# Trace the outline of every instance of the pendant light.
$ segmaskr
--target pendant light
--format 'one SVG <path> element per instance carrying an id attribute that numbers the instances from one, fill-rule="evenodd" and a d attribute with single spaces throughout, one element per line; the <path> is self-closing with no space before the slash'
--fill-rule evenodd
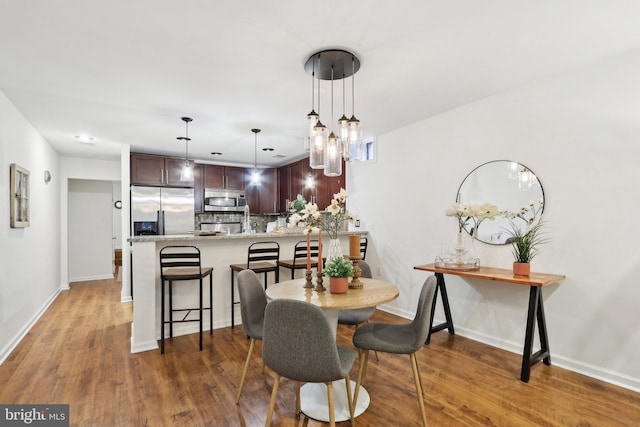
<path id="1" fill-rule="evenodd" d="M 251 177 L 250 185 L 260 185 L 260 174 L 258 173 L 257 166 L 257 134 L 262 130 L 254 128 L 250 130 L 254 133 L 254 141 L 255 139 L 254 145 L 255 149 L 254 150 L 254 168 Z"/>
<path id="2" fill-rule="evenodd" d="M 314 60 L 312 75 L 312 108 L 311 112 L 307 115 L 309 128 L 309 132 L 308 136 L 311 138 L 314 136 L 315 132 L 314 128 L 318 122 L 319 118 L 319 114 L 315 112 L 314 107 L 314 95 L 315 73 L 315 62 Z"/>
<path id="3" fill-rule="evenodd" d="M 343 157 L 346 161 L 350 161 L 350 152 L 349 148 L 350 146 L 348 141 L 349 135 L 349 130 L 348 119 L 345 114 L 345 77 L 342 80 L 343 85 L 342 90 L 342 99 L 343 97 L 342 108 L 343 113 L 338 121 L 339 127 L 339 136 L 342 146 L 343 151 L 342 153 Z"/>
<path id="4" fill-rule="evenodd" d="M 360 121 L 355 117 L 355 61 L 356 60 L 352 59 L 352 67 L 353 71 L 351 75 L 352 77 L 352 117 L 348 120 L 349 136 L 349 143 L 352 147 L 357 145 L 361 142 L 361 138 L 362 132 Z"/>
<path id="5" fill-rule="evenodd" d="M 338 176 L 342 175 L 342 152 L 340 144 L 340 140 L 332 130 L 328 137 L 324 155 L 325 159 L 324 164 L 324 174 L 327 176 Z M 334 101 L 333 97 L 334 69 L 335 68 L 331 67 L 331 119 L 332 127 L 334 122 L 333 107 Z"/>
<path id="6" fill-rule="evenodd" d="M 320 120 L 319 111 L 320 113 L 320 79 L 318 79 L 318 114 L 317 121 L 310 135 L 310 167 L 313 169 L 324 169 L 324 162 L 325 158 L 324 154 L 327 136 L 326 133 L 326 128 Z M 318 62 L 318 67 L 320 67 L 320 54 L 317 58 Z M 315 70 L 313 74 L 315 77 Z M 315 59 L 313 61 L 315 65 Z"/>
<path id="7" fill-rule="evenodd" d="M 180 181 L 193 181 L 193 169 L 189 161 L 188 156 L 188 144 L 191 139 L 188 136 L 188 124 L 194 119 L 187 117 L 180 118 L 185 122 L 186 129 L 185 133 L 185 137 L 177 137 L 178 141 L 179 140 L 185 141 L 185 150 L 186 148 L 185 157 L 185 164 L 182 169 L 180 177 Z"/>

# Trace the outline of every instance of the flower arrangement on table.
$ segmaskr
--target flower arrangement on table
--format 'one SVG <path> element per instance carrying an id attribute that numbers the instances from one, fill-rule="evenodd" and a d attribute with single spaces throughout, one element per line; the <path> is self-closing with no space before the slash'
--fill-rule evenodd
<path id="1" fill-rule="evenodd" d="M 495 205 L 489 203 L 477 204 L 464 204 L 456 203 L 444 213 L 448 216 L 456 217 L 458 221 L 459 232 L 457 238 L 457 244 L 453 252 L 445 251 L 436 257 L 436 265 L 447 268 L 452 268 L 462 270 L 474 270 L 480 268 L 479 260 L 475 255 L 475 251 L 472 244 L 465 245 L 462 230 L 466 229 L 471 236 L 477 236 L 478 229 L 484 220 L 494 220 L 500 213 L 498 209 Z"/>
<path id="2" fill-rule="evenodd" d="M 464 227 L 471 222 L 473 224 L 469 232 L 471 235 L 477 235 L 477 231 L 482 222 L 486 220 L 493 220 L 501 213 L 495 205 L 488 203 L 484 203 L 480 205 L 474 204 L 462 204 L 456 203 L 446 211 L 446 216 L 454 216 L 458 218 L 459 226 L 459 232 L 461 233 Z"/>
<path id="3" fill-rule="evenodd" d="M 314 232 L 320 230 L 324 231 L 328 234 L 330 239 L 337 239 L 340 228 L 343 224 L 354 219 L 346 210 L 346 201 L 349 195 L 344 188 L 341 188 L 339 193 L 335 194 L 325 211 L 331 215 L 324 215 L 318 208 L 317 204 L 313 203 L 306 203 L 303 209 L 292 214 L 289 219 L 289 224 L 295 227 L 306 227 L 305 233 Z"/>

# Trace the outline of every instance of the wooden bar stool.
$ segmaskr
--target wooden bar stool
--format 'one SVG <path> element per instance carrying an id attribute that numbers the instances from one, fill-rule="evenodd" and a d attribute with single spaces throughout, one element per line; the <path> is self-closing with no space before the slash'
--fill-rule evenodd
<path id="1" fill-rule="evenodd" d="M 173 323 L 199 322 L 199 348 L 202 352 L 203 344 L 203 310 L 209 310 L 210 318 L 210 332 L 212 336 L 213 322 L 212 272 L 214 268 L 201 266 L 200 250 L 194 246 L 166 246 L 160 250 L 160 261 L 162 286 L 161 293 L 161 354 L 164 354 L 165 325 L 170 324 L 170 338 L 173 338 Z M 195 308 L 187 308 L 173 309 L 173 281 L 192 281 L 199 280 L 199 306 Z M 209 290 L 209 307 L 203 307 L 203 280 L 207 275 L 210 279 Z M 169 321 L 165 317 L 165 290 L 166 282 L 168 282 L 169 294 Z M 173 319 L 173 312 L 187 312 L 179 321 Z M 186 319 L 192 311 L 199 311 L 198 319 Z"/>
<path id="2" fill-rule="evenodd" d="M 295 245 L 293 259 L 280 261 L 278 263 L 280 267 L 291 269 L 291 279 L 294 279 L 294 274 L 296 269 L 306 269 L 307 243 L 306 241 L 300 241 Z M 319 245 L 318 240 L 310 240 L 310 247 L 311 268 L 315 268 L 319 265 L 317 261 Z"/>
<path id="3" fill-rule="evenodd" d="M 240 303 L 235 301 L 234 280 L 234 272 L 238 272 L 247 269 L 251 270 L 258 274 L 264 272 L 264 288 L 267 289 L 267 275 L 270 271 L 275 273 L 275 283 L 279 283 L 279 268 L 278 263 L 279 259 L 280 247 L 278 243 L 274 241 L 267 241 L 265 242 L 255 242 L 249 246 L 248 251 L 247 262 L 240 264 L 230 264 L 231 274 L 231 326 L 233 330 L 235 324 L 234 311 L 235 305 Z"/>

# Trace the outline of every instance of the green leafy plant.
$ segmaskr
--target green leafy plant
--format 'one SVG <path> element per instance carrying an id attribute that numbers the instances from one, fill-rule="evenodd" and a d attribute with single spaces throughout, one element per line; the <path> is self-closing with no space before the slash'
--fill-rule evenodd
<path id="1" fill-rule="evenodd" d="M 507 232 L 511 237 L 506 241 L 512 244 L 512 252 L 516 261 L 520 263 L 530 263 L 533 258 L 538 254 L 538 246 L 549 241 L 544 237 L 544 233 L 542 232 L 543 222 L 540 221 L 524 229 L 517 224 L 511 223 L 512 227 L 511 230 L 507 230 Z"/>
<path id="2" fill-rule="evenodd" d="M 327 265 L 324 271 L 325 275 L 331 277 L 353 277 L 353 266 L 351 261 L 346 259 L 342 257 L 336 257 L 331 260 Z"/>

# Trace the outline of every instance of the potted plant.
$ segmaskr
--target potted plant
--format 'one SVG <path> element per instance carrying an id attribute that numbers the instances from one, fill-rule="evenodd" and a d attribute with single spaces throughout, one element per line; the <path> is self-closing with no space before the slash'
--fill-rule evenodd
<path id="1" fill-rule="evenodd" d="M 353 276 L 353 266 L 350 260 L 348 260 L 342 257 L 338 257 L 331 259 L 324 270 L 325 275 L 330 278 L 330 293 L 346 293 L 348 289 L 348 283 L 349 277 Z"/>
<path id="2" fill-rule="evenodd" d="M 513 264 L 513 269 L 514 275 L 528 276 L 530 273 L 530 262 L 538 254 L 538 246 L 548 241 L 542 234 L 543 221 L 538 221 L 529 227 L 525 228 L 520 227 L 516 224 L 512 223 L 512 229 L 507 231 L 511 237 L 506 241 L 512 244 L 512 250 L 515 260 Z"/>

